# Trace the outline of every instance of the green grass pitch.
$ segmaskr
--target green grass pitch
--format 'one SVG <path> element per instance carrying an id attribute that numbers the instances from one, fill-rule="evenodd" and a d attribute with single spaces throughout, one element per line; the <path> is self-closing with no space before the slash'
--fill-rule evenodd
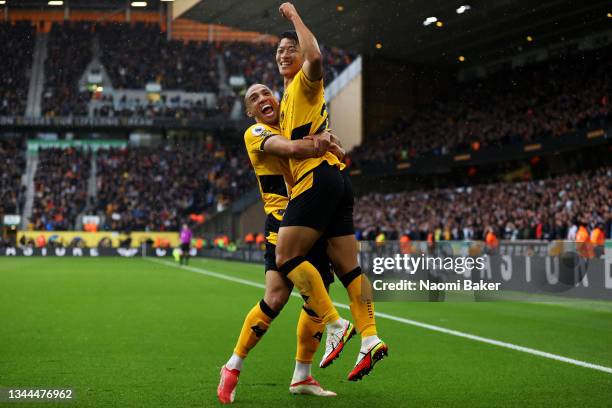
<path id="1" fill-rule="evenodd" d="M 74 387 L 76 399 L 73 403 L 4 404 L 8 406 L 152 407 L 218 407 L 215 393 L 220 368 L 230 355 L 246 312 L 262 297 L 262 289 L 184 270 L 169 261 L 111 258 L 4 258 L 0 258 L 0 387 Z M 289 395 L 288 388 L 294 364 L 296 322 L 300 306 L 299 298 L 293 298 L 246 362 L 238 387 L 235 407 L 446 407 L 543 406 L 592 407 L 612 405 L 612 374 L 421 328 L 379 317 L 379 333 L 390 346 L 390 356 L 362 381 L 354 384 L 345 380 L 357 355 L 358 341 L 352 341 L 339 360 L 325 370 L 313 368 L 315 377 L 326 387 L 337 392 L 339 397 L 328 399 Z M 377 303 L 377 311 L 551 353 L 612 368 L 612 303 L 601 302 L 552 304 L 508 302 L 478 303 Z M 194 259 L 189 266 L 263 284 L 263 274 L 261 265 Z M 332 288 L 333 299 L 346 304 L 348 298 L 338 282 Z M 348 318 L 348 310 L 339 309 Z"/>

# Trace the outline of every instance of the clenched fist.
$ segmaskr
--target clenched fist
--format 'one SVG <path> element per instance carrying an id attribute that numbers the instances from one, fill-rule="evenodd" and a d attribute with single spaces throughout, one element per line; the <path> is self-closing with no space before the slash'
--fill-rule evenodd
<path id="1" fill-rule="evenodd" d="M 294 17 L 299 17 L 298 13 L 295 7 L 292 3 L 288 2 L 284 2 L 279 8 L 279 12 L 283 17 L 289 21 L 292 21 Z"/>

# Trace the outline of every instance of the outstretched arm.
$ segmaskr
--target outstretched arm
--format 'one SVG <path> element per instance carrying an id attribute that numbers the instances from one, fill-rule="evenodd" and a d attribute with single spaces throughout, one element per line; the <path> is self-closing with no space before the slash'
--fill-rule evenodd
<path id="1" fill-rule="evenodd" d="M 305 59 L 304 64 L 302 68 L 308 79 L 312 81 L 317 81 L 321 79 L 323 75 L 322 55 L 315 37 L 302 20 L 293 4 L 286 2 L 279 7 L 279 11 L 282 16 L 293 24 L 298 37 L 300 47 Z"/>

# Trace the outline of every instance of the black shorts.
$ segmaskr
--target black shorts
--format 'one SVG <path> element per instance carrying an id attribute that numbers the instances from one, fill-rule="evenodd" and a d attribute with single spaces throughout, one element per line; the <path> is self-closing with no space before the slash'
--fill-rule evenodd
<path id="1" fill-rule="evenodd" d="M 330 261 L 327 255 L 326 249 L 327 243 L 327 238 L 321 237 L 315 244 L 306 257 L 306 258 L 319 272 L 325 285 L 327 286 L 334 282 L 334 275 L 330 266 Z M 278 271 L 278 268 L 276 264 L 276 257 L 275 253 L 276 245 L 267 241 L 264 257 L 265 265 L 265 272 L 272 270 Z M 281 222 L 271 215 L 268 215 L 266 219 L 265 228 L 265 236 L 268 237 L 270 232 L 277 234 L 280 226 Z"/>
<path id="2" fill-rule="evenodd" d="M 190 244 L 188 243 L 181 243 L 180 248 L 182 250 L 184 255 L 189 255 L 190 248 Z"/>
<path id="3" fill-rule="evenodd" d="M 355 234 L 353 219 L 354 195 L 352 185 L 346 170 L 341 172 L 336 166 L 324 162 L 308 173 L 294 186 L 293 191 L 300 191 L 300 183 L 309 183 L 313 185 L 289 201 L 281 226 L 305 226 L 324 232 L 324 236 L 328 238 Z"/>

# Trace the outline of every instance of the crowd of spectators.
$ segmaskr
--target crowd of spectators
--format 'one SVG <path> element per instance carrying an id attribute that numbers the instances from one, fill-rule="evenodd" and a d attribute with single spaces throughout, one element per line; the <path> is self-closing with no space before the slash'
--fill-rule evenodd
<path id="1" fill-rule="evenodd" d="M 571 131 L 596 125 L 604 118 L 612 119 L 612 47 L 556 59 L 503 72 L 481 80 L 476 80 L 457 85 L 446 94 L 436 99 L 429 105 L 419 107 L 408 116 L 398 119 L 388 131 L 381 135 L 369 138 L 351 153 L 352 162 L 358 164 L 377 163 L 406 160 L 421 154 L 431 153 L 439 155 L 472 149 L 530 142 L 547 138 L 558 138 Z"/>
<path id="2" fill-rule="evenodd" d="M 111 78 L 114 89 L 144 89 L 147 83 L 152 82 L 160 83 L 163 89 L 178 89 L 190 92 L 217 92 L 219 83 L 216 46 L 203 42 L 185 42 L 177 40 L 167 40 L 166 33 L 156 24 L 137 23 L 131 24 L 116 24 L 96 25 L 96 31 L 99 35 L 102 52 L 102 62 Z"/>
<path id="3" fill-rule="evenodd" d="M 133 147 L 122 149 L 101 150 L 97 152 L 97 211 L 104 216 L 103 230 L 134 231 L 138 230 L 155 231 L 178 231 L 181 224 L 191 214 L 210 213 L 222 209 L 240 194 L 253 188 L 255 180 L 247 176 L 251 172 L 245 155 L 240 149 L 236 150 L 222 146 L 210 138 L 206 142 L 196 141 L 185 141 L 156 148 L 140 147 Z"/>
<path id="4" fill-rule="evenodd" d="M 132 147 L 117 149 L 105 149 L 97 151 L 96 200 L 88 204 L 88 181 L 90 174 L 91 152 L 73 149 L 43 149 L 39 151 L 39 162 L 34 180 L 34 203 L 31 221 L 35 230 L 70 230 L 75 228 L 78 215 L 85 213 L 102 215 L 101 230 L 131 231 L 176 231 L 184 221 L 195 214 L 210 214 L 221 210 L 255 186 L 249 164 L 241 147 L 226 147 L 210 136 L 205 140 L 185 140 L 154 147 Z M 578 225 L 583 224 L 591 229 L 599 225 L 608 237 L 612 232 L 612 167 L 603 167 L 596 170 L 529 181 L 499 183 L 387 193 L 371 193 L 355 199 L 355 223 L 358 239 L 372 240 L 382 233 L 389 239 L 397 239 L 405 234 L 414 240 L 425 240 L 430 233 L 438 240 L 483 239 L 487 229 L 492 229 L 500 239 L 571 239 Z M 0 214 L 20 213 L 24 205 L 25 189 L 20 183 L 25 170 L 25 147 L 22 142 L 7 140 L 0 142 L 0 157 L 7 170 L 0 175 Z"/>
<path id="5" fill-rule="evenodd" d="M 324 81 L 325 85 L 329 85 L 334 79 L 342 73 L 342 72 L 356 57 L 355 55 L 347 51 L 334 47 L 328 47 L 322 44 L 320 47 L 323 57 L 324 71 Z"/>
<path id="6" fill-rule="evenodd" d="M 25 186 L 22 186 L 22 175 L 25 171 L 26 164 L 24 144 L 22 140 L 0 140 L 0 161 L 2 169 L 0 173 L 0 223 L 4 215 L 9 214 L 20 214 L 25 200 Z"/>
<path id="7" fill-rule="evenodd" d="M 87 183 L 90 175 L 91 159 L 91 152 L 70 148 L 66 149 L 56 148 L 49 148 L 39 150 L 39 159 L 34 181 L 35 194 L 31 221 L 34 230 L 71 230 L 75 229 L 77 217 L 85 208 L 87 204 Z"/>
<path id="8" fill-rule="evenodd" d="M 0 115 L 24 115 L 26 106 L 27 97 L 29 82 L 28 73 L 31 72 L 32 60 L 32 55 L 35 41 L 34 28 L 30 22 L 22 21 L 14 23 L 6 22 L 0 23 L 0 37 L 2 40 L 2 45 L 0 48 L 0 59 L 2 62 L 0 65 Z"/>
<path id="9" fill-rule="evenodd" d="M 169 40 L 158 24 L 138 22 L 130 23 L 63 22 L 53 24 L 49 37 L 47 58 L 45 62 L 45 87 L 42 103 L 43 114 L 47 116 L 93 115 L 103 117 L 142 117 L 199 118 L 223 115 L 229 117 L 236 99 L 241 97 L 241 87 L 232 87 L 229 78 L 242 77 L 246 86 L 258 82 L 269 84 L 279 97 L 282 93 L 283 83 L 275 62 L 275 46 L 269 43 L 257 42 L 235 42 L 215 43 L 173 40 Z M 158 83 L 162 90 L 179 90 L 187 92 L 207 92 L 217 94 L 218 103 L 213 107 L 208 107 L 202 102 L 173 101 L 162 99 L 154 102 L 143 100 L 114 100 L 112 95 L 103 91 L 101 95 L 80 87 L 78 83 L 92 57 L 99 44 L 100 60 L 109 76 L 113 89 L 144 89 L 148 83 Z M 329 48 L 322 45 L 321 49 L 325 58 L 325 81 L 329 84 L 354 58 L 353 54 L 334 48 Z M 219 58 L 223 60 L 227 75 L 227 82 L 220 90 Z M 90 110 L 91 100 L 97 101 Z"/>
<path id="10" fill-rule="evenodd" d="M 80 90 L 78 82 L 92 58 L 92 47 L 93 29 L 91 23 L 83 22 L 65 22 L 61 23 L 54 23 L 49 34 L 47 56 L 45 63 L 45 85 L 42 100 L 42 111 L 44 116 L 72 116 L 87 115 L 90 96 L 89 92 Z"/>
<path id="11" fill-rule="evenodd" d="M 397 239 L 404 234 L 415 240 L 426 240 L 428 233 L 433 233 L 437 240 L 483 239 L 485 230 L 490 227 L 498 237 L 505 239 L 571 239 L 571 231 L 582 222 L 590 228 L 601 225 L 609 238 L 612 225 L 612 166 L 593 171 L 528 182 L 500 183 L 457 188 L 448 188 L 387 194 L 373 193 L 357 198 L 355 208 L 355 222 L 358 238 L 372 240 L 381 232 L 389 239 Z"/>
<path id="12" fill-rule="evenodd" d="M 256 43 L 233 42 L 224 44 L 223 51 L 225 66 L 229 77 L 235 76 L 244 78 L 246 86 L 256 83 L 262 83 L 267 85 L 274 91 L 280 93 L 283 86 L 283 82 L 282 78 L 279 74 L 275 59 L 275 47 L 268 43 Z"/>

